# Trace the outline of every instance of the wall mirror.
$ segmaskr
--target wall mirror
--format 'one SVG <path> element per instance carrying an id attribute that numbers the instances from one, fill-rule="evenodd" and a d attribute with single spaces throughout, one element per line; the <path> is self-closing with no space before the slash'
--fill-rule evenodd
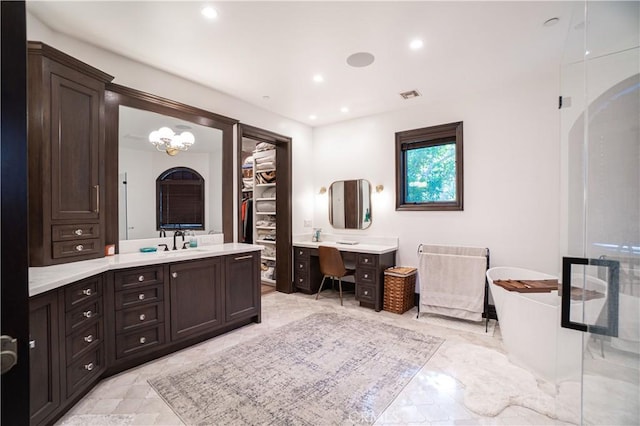
<path id="1" fill-rule="evenodd" d="M 120 105 L 119 110 L 119 144 L 118 155 L 119 173 L 118 182 L 119 194 L 118 198 L 119 236 L 120 240 L 158 237 L 159 233 L 157 217 L 159 205 L 156 187 L 158 178 L 169 170 L 181 167 L 193 170 L 204 179 L 204 191 L 202 199 L 204 210 L 204 225 L 192 226 L 191 229 L 200 229 L 206 232 L 222 233 L 222 131 L 160 114 Z M 194 135 L 194 144 L 186 151 L 180 151 L 174 155 L 167 155 L 164 151 L 160 151 L 149 142 L 149 133 L 162 127 L 169 127 L 177 133 L 181 131 L 188 131 Z M 169 229 L 180 227 L 164 224 L 164 228 Z"/>
<path id="2" fill-rule="evenodd" d="M 367 180 L 359 179 L 357 180 L 346 180 L 333 182 L 329 189 L 329 220 L 332 226 L 337 229 L 366 229 L 372 224 L 371 201 L 371 185 Z"/>
<path id="3" fill-rule="evenodd" d="M 105 93 L 106 115 L 105 137 L 106 179 L 106 240 L 116 242 L 126 239 L 154 238 L 160 235 L 157 226 L 156 179 L 167 170 L 178 167 L 186 167 L 194 170 L 204 178 L 204 229 L 199 232 L 223 232 L 225 242 L 233 242 L 233 191 L 222 191 L 233 186 L 233 130 L 237 120 L 184 104 L 115 84 L 108 84 Z M 167 155 L 165 148 L 160 151 L 149 142 L 149 132 L 167 126 L 177 133 L 188 131 L 193 134 L 195 142 L 187 150 Z"/>

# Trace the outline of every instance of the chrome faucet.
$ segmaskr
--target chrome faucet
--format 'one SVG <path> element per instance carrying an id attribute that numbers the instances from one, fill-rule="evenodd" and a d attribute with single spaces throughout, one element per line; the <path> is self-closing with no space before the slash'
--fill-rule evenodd
<path id="1" fill-rule="evenodd" d="M 174 232 L 173 239 L 173 246 L 172 250 L 177 250 L 176 243 L 176 237 L 178 236 L 182 236 L 182 241 L 184 242 L 185 237 L 183 231 L 178 230 Z"/>

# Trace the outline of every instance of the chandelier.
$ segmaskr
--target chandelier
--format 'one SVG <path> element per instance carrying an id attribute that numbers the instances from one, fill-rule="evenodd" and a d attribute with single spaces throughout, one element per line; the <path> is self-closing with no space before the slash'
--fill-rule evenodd
<path id="1" fill-rule="evenodd" d="M 149 142 L 156 147 L 157 151 L 165 151 L 168 155 L 172 156 L 176 155 L 179 151 L 186 151 L 194 144 L 195 138 L 193 134 L 189 132 L 184 132 L 177 134 L 171 129 L 167 127 L 161 127 L 160 129 L 152 131 L 149 135 Z"/>

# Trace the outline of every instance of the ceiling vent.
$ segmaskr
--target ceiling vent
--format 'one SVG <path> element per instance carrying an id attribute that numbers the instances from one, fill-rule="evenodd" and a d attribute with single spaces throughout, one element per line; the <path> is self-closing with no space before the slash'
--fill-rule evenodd
<path id="1" fill-rule="evenodd" d="M 400 93 L 400 96 L 404 99 L 410 99 L 415 98 L 420 96 L 420 93 L 415 90 L 410 90 L 412 91 L 408 91 Z"/>

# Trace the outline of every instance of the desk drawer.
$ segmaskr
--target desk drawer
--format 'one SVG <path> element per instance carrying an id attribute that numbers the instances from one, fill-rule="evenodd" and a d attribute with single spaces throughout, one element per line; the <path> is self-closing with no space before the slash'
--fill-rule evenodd
<path id="1" fill-rule="evenodd" d="M 296 260 L 303 259 L 309 259 L 311 252 L 312 249 L 308 248 L 300 247 L 294 247 L 294 257 Z"/>
<path id="2" fill-rule="evenodd" d="M 309 260 L 297 259 L 294 263 L 294 273 L 307 274 L 309 270 Z"/>
<path id="3" fill-rule="evenodd" d="M 54 242 L 52 245 L 52 258 L 55 259 L 78 256 L 84 256 L 102 254 L 104 248 L 99 239 L 80 239 L 76 240 L 72 240 L 60 242 Z"/>
<path id="4" fill-rule="evenodd" d="M 164 330 L 164 323 L 157 324 L 159 325 L 142 330 L 138 330 L 131 333 L 123 334 L 116 336 L 116 358 L 122 358 L 148 350 L 150 348 L 158 346 L 164 343 L 165 339 Z"/>
<path id="5" fill-rule="evenodd" d="M 116 312 L 116 332 L 117 334 L 156 324 L 159 322 L 164 322 L 164 316 L 163 303 L 159 302 L 121 310 Z"/>
<path id="6" fill-rule="evenodd" d="M 125 308 L 133 307 L 149 303 L 159 302 L 164 300 L 163 293 L 163 285 L 161 284 L 156 286 L 148 287 L 134 288 L 132 289 L 116 292 L 115 297 L 115 308 L 118 310 Z"/>
<path id="7" fill-rule="evenodd" d="M 115 287 L 116 291 L 128 289 L 135 287 L 145 286 L 163 283 L 163 266 L 156 266 L 158 267 L 142 268 L 137 268 L 133 270 L 118 272 L 114 274 Z"/>
<path id="8" fill-rule="evenodd" d="M 376 299 L 376 288 L 373 286 L 356 284 L 356 300 L 363 302 L 375 303 Z"/>
<path id="9" fill-rule="evenodd" d="M 374 268 L 357 267 L 356 272 L 356 280 L 358 284 L 367 285 L 375 285 L 377 282 L 377 270 Z"/>
<path id="10" fill-rule="evenodd" d="M 309 274 L 304 271 L 295 271 L 294 276 L 294 284 L 297 288 L 302 289 L 309 291 L 311 290 L 311 286 Z"/>
<path id="11" fill-rule="evenodd" d="M 372 254 L 359 253 L 357 258 L 357 262 L 358 266 L 377 266 L 378 260 L 378 255 Z"/>

